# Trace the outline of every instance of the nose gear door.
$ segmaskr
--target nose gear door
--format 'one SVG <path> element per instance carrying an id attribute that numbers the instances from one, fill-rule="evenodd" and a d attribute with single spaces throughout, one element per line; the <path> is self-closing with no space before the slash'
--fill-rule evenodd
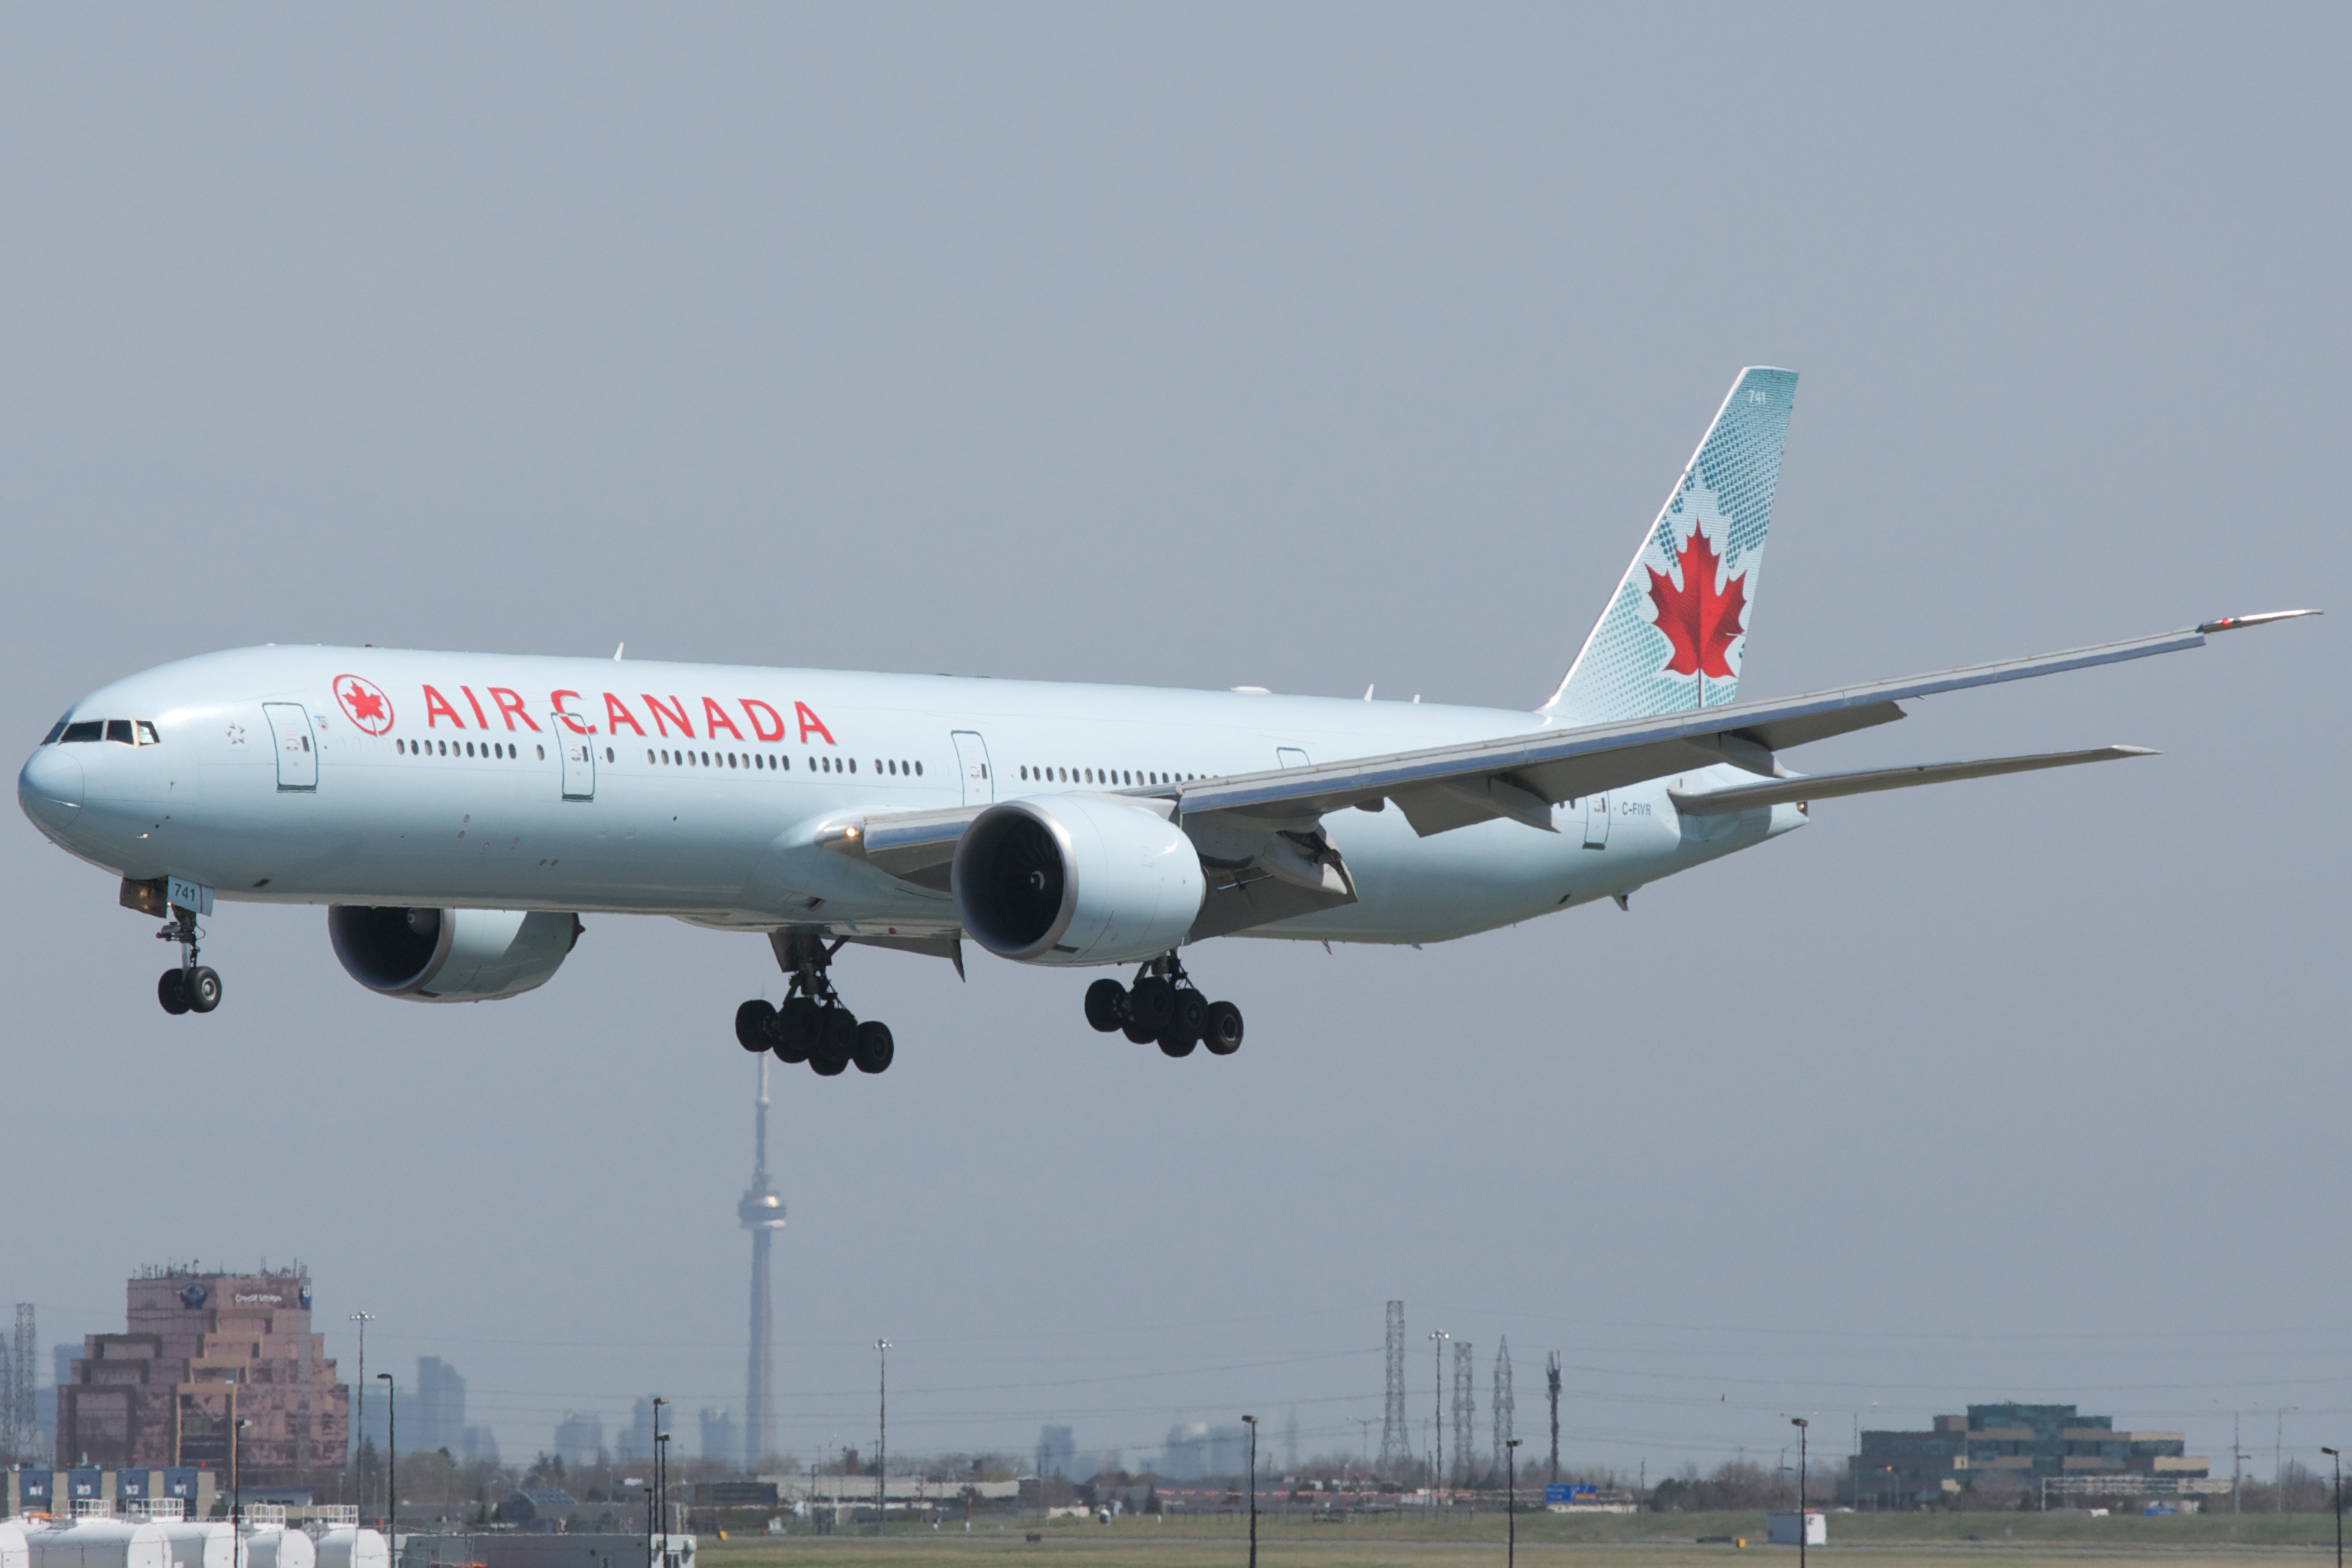
<path id="1" fill-rule="evenodd" d="M 292 703 L 265 703 L 264 712 L 273 735 L 276 750 L 278 790 L 315 790 L 318 781 L 318 758 L 310 721 L 305 706 Z"/>
<path id="2" fill-rule="evenodd" d="M 562 760 L 562 793 L 564 800 L 593 800 L 595 788 L 595 759 L 593 737 L 573 733 L 561 715 L 551 715 L 550 727 Z"/>
<path id="3" fill-rule="evenodd" d="M 961 803 L 965 805 L 992 803 L 994 798 L 992 776 L 983 738 L 977 732 L 953 731 L 951 737 L 958 757 L 961 779 Z"/>

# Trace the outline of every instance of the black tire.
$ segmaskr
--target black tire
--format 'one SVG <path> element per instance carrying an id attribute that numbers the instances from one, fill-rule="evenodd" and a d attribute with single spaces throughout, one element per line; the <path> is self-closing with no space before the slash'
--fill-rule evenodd
<path id="1" fill-rule="evenodd" d="M 1244 1021 L 1239 1009 L 1230 1002 L 1217 1001 L 1208 1005 L 1204 1022 L 1203 1041 L 1212 1053 L 1221 1056 L 1230 1056 L 1239 1050 L 1244 1037 Z"/>
<path id="2" fill-rule="evenodd" d="M 1172 1037 L 1197 1043 L 1204 1037 L 1208 1002 L 1198 991 L 1189 987 L 1177 988 L 1171 1020 L 1159 1037 L 1163 1042 Z"/>
<path id="3" fill-rule="evenodd" d="M 1160 1049 L 1163 1054 L 1172 1058 L 1181 1058 L 1190 1055 L 1195 1048 L 1196 1041 L 1192 1037 L 1171 1034 L 1160 1037 L 1158 1042 Z"/>
<path id="4" fill-rule="evenodd" d="M 215 1009 L 222 1000 L 223 986 L 217 972 L 210 967 L 200 966 L 187 972 L 185 982 L 185 992 L 190 1011 L 199 1014 L 206 1014 Z"/>
<path id="5" fill-rule="evenodd" d="M 736 1038 L 744 1051 L 757 1052 L 771 1049 L 772 1041 L 770 1032 L 775 1015 L 774 1008 L 763 999 L 752 999 L 741 1003 L 736 1012 L 734 1026 Z"/>
<path id="6" fill-rule="evenodd" d="M 1126 1020 L 1128 996 L 1126 989 L 1115 979 L 1105 977 L 1092 983 L 1086 993 L 1084 1008 L 1087 1022 L 1096 1030 L 1108 1033 L 1119 1030 Z"/>
<path id="7" fill-rule="evenodd" d="M 813 1000 L 803 996 L 794 996 L 788 998 L 778 1012 L 772 1027 L 772 1050 L 782 1062 L 795 1065 L 807 1061 L 818 1036 L 818 1018 L 820 1010 Z"/>
<path id="8" fill-rule="evenodd" d="M 186 994 L 184 970 L 175 967 L 165 971 L 159 977 L 157 988 L 158 1001 L 167 1013 L 175 1016 L 185 1015 L 190 1009 L 190 1002 Z"/>
<path id="9" fill-rule="evenodd" d="M 1148 977 L 1136 982 L 1129 994 L 1129 1016 L 1134 1024 L 1143 1030 L 1147 1038 L 1155 1038 L 1167 1028 L 1174 1015 L 1176 1001 L 1174 986 L 1164 977 Z"/>
<path id="10" fill-rule="evenodd" d="M 837 1076 L 847 1069 L 856 1049 L 857 1035 L 857 1020 L 847 1009 L 835 1005 L 820 1009 L 817 1038 L 810 1051 L 809 1063 L 820 1076 Z"/>
<path id="11" fill-rule="evenodd" d="M 1154 1043 L 1158 1036 L 1137 1022 L 1130 1021 L 1122 1026 L 1125 1036 L 1131 1043 L 1141 1044 Z"/>
<path id="12" fill-rule="evenodd" d="M 879 1074 L 890 1067 L 895 1056 L 895 1044 L 891 1030 L 878 1020 L 868 1020 L 859 1025 L 852 1061 L 862 1073 Z"/>

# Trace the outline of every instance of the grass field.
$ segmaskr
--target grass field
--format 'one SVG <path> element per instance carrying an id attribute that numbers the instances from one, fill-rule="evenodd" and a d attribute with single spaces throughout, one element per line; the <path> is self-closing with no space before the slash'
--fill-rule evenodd
<path id="1" fill-rule="evenodd" d="M 2333 1562 L 2333 1521 L 2326 1514 L 2088 1519 L 2013 1514 L 1831 1515 L 1831 1544 L 1812 1552 L 1848 1568 L 1907 1568 L 1980 1556 L 2011 1568 L 2063 1563 L 2152 1562 L 2176 1568 L 2262 1561 Z M 1246 1520 L 1223 1516 L 1160 1522 L 1129 1517 L 1108 1527 L 1073 1521 L 979 1522 L 971 1530 L 895 1527 L 887 1537 L 850 1534 L 702 1542 L 703 1568 L 882 1568 L 902 1564 L 960 1568 L 964 1564 L 1100 1563 L 1108 1568 L 1206 1568 L 1246 1562 Z M 1517 1547 L 1532 1563 L 1574 1561 L 1582 1568 L 1730 1568 L 1733 1559 L 1756 1554 L 1794 1562 L 1795 1549 L 1762 1547 L 1763 1515 L 1741 1513 L 1575 1517 L 1520 1515 Z M 1505 1548 L 1505 1520 L 1491 1514 L 1436 1521 L 1387 1515 L 1339 1526 L 1261 1519 L 1259 1558 L 1272 1568 L 1402 1568 L 1501 1560 Z M 1748 1547 L 1696 1543 L 1700 1536 L 1746 1537 Z"/>

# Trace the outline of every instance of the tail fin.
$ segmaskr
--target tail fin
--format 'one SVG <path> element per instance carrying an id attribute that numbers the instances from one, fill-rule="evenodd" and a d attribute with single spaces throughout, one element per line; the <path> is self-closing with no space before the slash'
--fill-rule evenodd
<path id="1" fill-rule="evenodd" d="M 1606 723 L 1734 702 L 1797 379 L 1792 371 L 1752 367 L 1742 371 L 1559 689 L 1538 712 L 1570 726 Z"/>

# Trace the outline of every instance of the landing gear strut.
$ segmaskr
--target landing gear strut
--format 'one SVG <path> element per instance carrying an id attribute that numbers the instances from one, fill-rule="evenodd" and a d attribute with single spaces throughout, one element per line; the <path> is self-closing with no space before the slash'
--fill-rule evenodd
<path id="1" fill-rule="evenodd" d="M 1095 981 L 1086 993 L 1085 1010 L 1088 1023 L 1100 1032 L 1123 1031 L 1132 1043 L 1157 1043 L 1162 1053 L 1174 1059 L 1188 1055 L 1199 1045 L 1205 1045 L 1213 1055 L 1229 1056 L 1239 1049 L 1244 1030 L 1241 1012 L 1232 1002 L 1208 1002 L 1192 984 L 1176 952 L 1145 963 L 1131 988 L 1108 977 Z"/>
<path id="2" fill-rule="evenodd" d="M 157 985 L 158 1000 L 165 1011 L 175 1016 L 193 1012 L 204 1015 L 215 1009 L 223 998 L 222 981 L 216 971 L 198 963 L 200 934 L 194 911 L 172 904 L 172 919 L 156 934 L 159 939 L 179 944 L 182 955 L 179 965 L 162 973 Z"/>
<path id="3" fill-rule="evenodd" d="M 885 1072 L 895 1058 L 895 1043 L 889 1028 L 877 1019 L 861 1021 L 844 1005 L 829 979 L 829 966 L 843 943 L 825 944 L 820 936 L 795 933 L 777 933 L 773 939 L 780 963 L 790 975 L 786 998 L 780 1008 L 759 999 L 745 1001 L 736 1010 L 736 1040 L 747 1051 L 772 1051 L 787 1064 L 807 1063 L 821 1076 L 838 1076 L 853 1064 L 863 1073 Z"/>

